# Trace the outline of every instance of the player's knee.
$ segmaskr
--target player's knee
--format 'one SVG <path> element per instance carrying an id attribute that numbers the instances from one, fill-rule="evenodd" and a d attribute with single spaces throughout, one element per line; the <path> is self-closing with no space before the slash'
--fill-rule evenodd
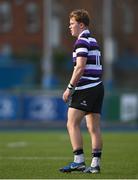
<path id="1" fill-rule="evenodd" d="M 87 128 L 90 134 L 95 134 L 99 132 L 99 127 L 95 126 L 87 125 Z"/>
<path id="2" fill-rule="evenodd" d="M 73 124 L 69 121 L 67 122 L 67 126 L 68 132 L 71 128 L 72 129 Z"/>
<path id="3" fill-rule="evenodd" d="M 88 125 L 87 126 L 88 131 L 90 134 L 93 133 L 94 129 L 92 126 Z"/>
<path id="4" fill-rule="evenodd" d="M 68 121 L 67 124 L 67 128 L 68 130 L 73 129 L 74 129 L 80 125 L 74 121 Z"/>

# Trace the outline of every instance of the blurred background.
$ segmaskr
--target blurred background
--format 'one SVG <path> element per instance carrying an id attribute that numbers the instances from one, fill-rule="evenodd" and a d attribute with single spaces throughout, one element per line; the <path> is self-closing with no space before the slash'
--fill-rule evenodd
<path id="1" fill-rule="evenodd" d="M 89 11 L 91 18 L 90 29 L 94 36 L 98 40 L 102 53 L 102 58 L 104 69 L 104 74 L 103 79 L 105 86 L 105 96 L 102 117 L 102 124 L 103 128 L 113 127 L 120 128 L 138 128 L 138 22 L 138 0 L 60 0 L 0 0 L 0 129 L 17 127 L 24 128 L 57 128 L 65 127 L 66 121 L 67 106 L 62 100 L 62 93 L 66 87 L 71 76 L 73 66 L 72 61 L 72 49 L 75 39 L 70 35 L 69 28 L 69 14 L 73 9 L 83 8 Z"/>

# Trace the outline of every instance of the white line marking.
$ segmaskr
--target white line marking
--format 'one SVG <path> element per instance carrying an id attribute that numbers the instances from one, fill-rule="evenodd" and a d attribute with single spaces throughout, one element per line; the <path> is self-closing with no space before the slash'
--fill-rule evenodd
<path id="1" fill-rule="evenodd" d="M 12 142 L 7 144 L 8 147 L 11 148 L 25 147 L 29 144 L 26 142 L 20 141 L 18 142 Z"/>

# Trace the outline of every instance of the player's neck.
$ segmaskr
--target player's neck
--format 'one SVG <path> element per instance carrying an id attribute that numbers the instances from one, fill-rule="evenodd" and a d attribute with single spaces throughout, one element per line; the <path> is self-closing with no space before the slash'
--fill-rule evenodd
<path id="1" fill-rule="evenodd" d="M 84 31 L 89 29 L 86 27 L 82 29 L 80 29 L 80 34 L 79 32 L 78 39 L 80 36 L 83 32 Z"/>

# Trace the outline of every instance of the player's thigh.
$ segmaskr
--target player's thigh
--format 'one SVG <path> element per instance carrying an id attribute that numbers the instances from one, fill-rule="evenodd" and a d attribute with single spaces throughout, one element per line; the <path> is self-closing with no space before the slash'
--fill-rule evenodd
<path id="1" fill-rule="evenodd" d="M 79 124 L 85 115 L 85 112 L 81 110 L 69 107 L 68 112 L 68 123 L 75 124 Z"/>

